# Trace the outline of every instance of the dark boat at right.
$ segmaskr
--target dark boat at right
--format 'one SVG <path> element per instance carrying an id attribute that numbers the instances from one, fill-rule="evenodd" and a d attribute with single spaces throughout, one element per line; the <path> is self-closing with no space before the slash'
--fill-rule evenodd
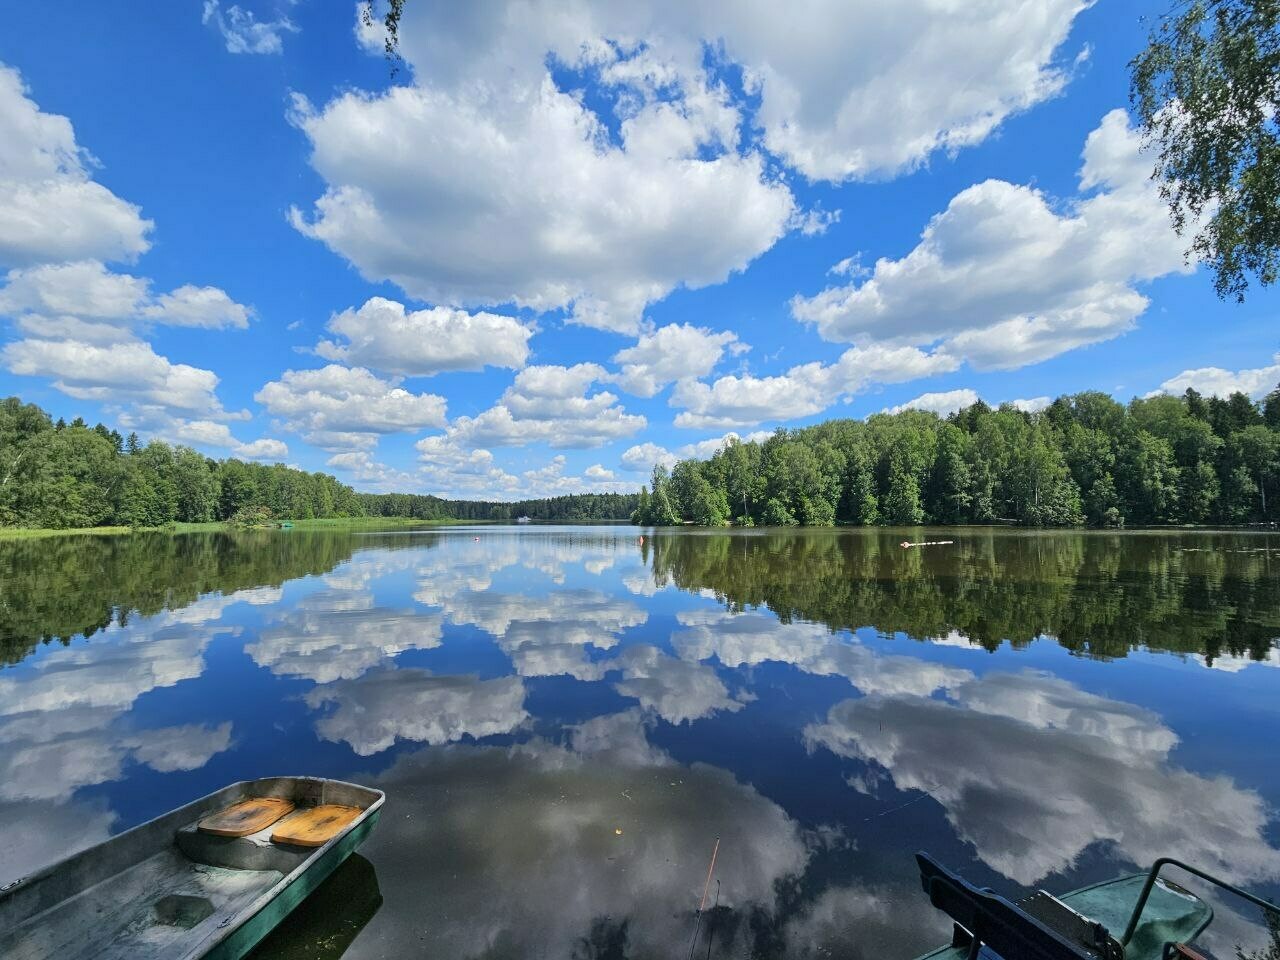
<path id="1" fill-rule="evenodd" d="M 946 913 L 955 923 L 951 943 L 924 954 L 918 960 L 1175 960 L 1204 960 L 1193 944 L 1214 919 L 1212 907 L 1197 895 L 1159 874 L 1167 867 L 1175 867 L 1252 904 L 1280 921 L 1280 907 L 1194 867 L 1172 858 L 1159 858 L 1148 871 L 1094 884 L 1057 896 L 1041 890 L 1016 903 L 990 890 L 977 888 L 924 853 L 917 854 L 922 884 L 932 905 Z"/>

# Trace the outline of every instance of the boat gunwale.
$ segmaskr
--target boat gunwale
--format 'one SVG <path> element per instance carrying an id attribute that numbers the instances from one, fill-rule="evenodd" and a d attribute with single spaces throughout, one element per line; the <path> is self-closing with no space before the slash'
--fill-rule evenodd
<path id="1" fill-rule="evenodd" d="M 1072 898 L 1094 890 L 1133 881 L 1145 879 L 1150 871 L 1142 872 L 1125 874 L 1120 876 L 1095 882 L 1054 896 L 1068 906 L 1072 906 Z M 1196 934 L 1197 938 L 1211 924 L 1216 915 L 1212 904 L 1204 897 L 1189 889 L 1182 887 L 1175 882 L 1160 878 L 1160 882 L 1177 888 L 1182 893 L 1197 901 L 1207 911 L 1204 920 Z M 944 944 L 914 958 L 917 960 L 934 960 L 945 956 L 957 948 Z M 1113 934 L 1118 933 L 1108 928 L 1108 932 Z"/>
<path id="2" fill-rule="evenodd" d="M 386 798 L 384 791 L 356 783 L 329 778 L 298 775 L 265 777 L 234 782 L 128 829 L 101 842 L 72 853 L 28 875 L 10 882 L 0 889 L 0 911 L 23 893 L 30 892 L 40 883 L 68 870 L 76 870 L 105 848 L 125 849 L 141 836 L 176 824 L 185 825 L 216 809 L 218 804 L 253 795 L 253 788 L 261 784 L 266 790 L 285 782 L 294 787 L 302 783 L 310 783 L 348 788 L 371 799 L 358 816 L 322 845 L 311 849 L 305 858 L 252 901 L 233 915 L 233 920 L 190 946 L 181 956 L 183 960 L 208 954 L 233 935 L 354 831 L 379 814 Z M 136 865 L 163 848 L 159 843 L 146 845 L 146 854 L 103 876 L 94 877 L 68 894 L 37 908 L 29 915 L 14 922 L 11 929 L 17 930 L 78 895 Z M 168 843 L 177 845 L 172 835 Z"/>

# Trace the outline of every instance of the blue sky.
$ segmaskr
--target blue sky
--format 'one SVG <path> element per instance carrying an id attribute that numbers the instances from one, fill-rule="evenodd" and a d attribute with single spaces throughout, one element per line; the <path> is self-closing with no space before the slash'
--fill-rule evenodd
<path id="1" fill-rule="evenodd" d="M 1253 291 L 1245 305 L 1217 301 L 1206 272 L 1186 269 L 1127 118 L 1127 60 L 1140 48 L 1155 5 L 1071 0 L 995 0 L 943 10 L 924 0 L 726 7 L 714 15 L 682 4 L 441 4 L 410 0 L 401 33 L 406 62 L 395 78 L 352 3 L 189 1 L 148 7 L 112 2 L 13 11 L 0 40 L 0 379 L 4 388 L 67 418 L 83 415 L 225 456 L 251 457 L 332 472 L 358 488 L 506 498 L 587 490 L 636 489 L 655 459 L 712 451 L 721 438 L 914 404 L 944 412 L 977 396 L 995 404 L 1098 388 L 1123 400 L 1162 389 L 1266 392 L 1280 377 L 1274 291 Z"/>

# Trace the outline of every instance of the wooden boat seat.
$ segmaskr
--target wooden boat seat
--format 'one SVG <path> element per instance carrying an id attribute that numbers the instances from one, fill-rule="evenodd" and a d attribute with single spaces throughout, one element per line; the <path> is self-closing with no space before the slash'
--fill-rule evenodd
<path id="1" fill-rule="evenodd" d="M 252 797 L 238 802 L 200 820 L 197 825 L 198 831 L 215 836 L 240 838 L 259 832 L 294 811 L 296 805 L 288 799 L 265 797 Z"/>
<path id="2" fill-rule="evenodd" d="M 345 828 L 363 812 L 359 807 L 331 804 L 323 804 L 318 806 L 301 809 L 278 824 L 271 835 L 272 842 L 308 847 L 321 847 Z"/>

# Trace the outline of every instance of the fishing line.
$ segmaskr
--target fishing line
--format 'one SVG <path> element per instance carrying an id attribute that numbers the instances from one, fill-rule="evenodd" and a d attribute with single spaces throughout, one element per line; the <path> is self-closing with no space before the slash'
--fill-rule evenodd
<path id="1" fill-rule="evenodd" d="M 692 960 L 701 924 L 703 914 L 720 842 L 720 838 L 716 837 L 715 842 L 706 880 L 704 884 L 704 889 L 698 910 L 695 916 L 695 924 L 688 951 L 688 960 Z"/>

